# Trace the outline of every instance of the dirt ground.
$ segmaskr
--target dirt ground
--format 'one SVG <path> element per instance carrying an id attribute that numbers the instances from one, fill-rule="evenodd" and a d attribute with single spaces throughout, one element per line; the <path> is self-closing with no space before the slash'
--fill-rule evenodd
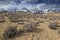
<path id="1" fill-rule="evenodd" d="M 57 32 L 57 30 L 52 30 L 52 29 L 50 29 L 48 26 L 50 22 L 52 22 L 52 21 L 57 21 L 58 23 L 60 23 L 60 19 L 59 18 L 60 18 L 60 13 L 55 13 L 54 11 L 53 13 L 43 14 L 43 16 L 41 16 L 42 14 L 34 14 L 38 16 L 36 18 L 30 18 L 28 19 L 28 18 L 22 18 L 30 21 L 44 21 L 39 23 L 39 26 L 37 26 L 38 28 L 41 29 L 39 32 L 29 32 L 29 33 L 25 33 L 24 34 L 20 36 L 20 35 L 18 37 L 13 38 L 13 40 L 60 40 L 60 34 Z M 16 21 L 15 23 L 12 22 L 10 22 L 10 19 L 6 15 L 4 16 L 5 22 L 0 22 L 0 34 L 2 35 L 4 31 L 7 28 L 8 25 L 10 25 L 10 24 L 17 24 L 18 25 L 18 30 L 19 28 L 22 28 L 23 25 L 18 24 Z M 54 19 L 54 16 L 57 16 L 55 17 L 56 19 Z M 25 15 L 29 16 L 28 15 L 24 13 Z M 52 19 L 50 19 L 50 16 Z M 26 21 L 25 23 L 27 23 Z M 49 17 L 47 18 L 47 17 Z M 45 17 L 46 17 L 46 18 Z M 56 18 L 57 17 L 57 18 Z"/>

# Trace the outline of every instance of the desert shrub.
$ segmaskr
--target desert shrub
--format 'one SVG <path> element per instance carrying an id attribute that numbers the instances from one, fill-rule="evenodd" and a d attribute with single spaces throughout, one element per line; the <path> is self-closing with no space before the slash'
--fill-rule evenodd
<path id="1" fill-rule="evenodd" d="M 37 24 L 39 24 L 39 21 L 36 21 L 38 22 L 34 22 Z"/>
<path id="2" fill-rule="evenodd" d="M 36 26 L 39 26 L 39 23 L 41 22 L 37 21 L 32 23 Z"/>
<path id="3" fill-rule="evenodd" d="M 9 40 L 6 38 L 4 38 L 3 34 L 0 34 L 0 40 Z"/>
<path id="4" fill-rule="evenodd" d="M 5 21 L 4 17 L 0 17 L 0 22 L 5 22 Z"/>
<path id="5" fill-rule="evenodd" d="M 18 24 L 23 25 L 25 23 L 23 22 L 18 22 Z"/>
<path id="6" fill-rule="evenodd" d="M 2 40 L 3 37 L 2 37 L 0 33 L 0 40 Z"/>
<path id="7" fill-rule="evenodd" d="M 44 20 L 39 20 L 40 23 L 44 23 Z"/>
<path id="8" fill-rule="evenodd" d="M 54 22 L 50 22 L 48 27 L 51 29 L 57 29 L 57 27 L 59 27 L 58 23 L 55 21 Z"/>
<path id="9" fill-rule="evenodd" d="M 56 18 L 55 17 L 51 17 L 48 19 L 52 20 L 56 20 Z"/>
<path id="10" fill-rule="evenodd" d="M 3 34 L 3 38 L 7 40 L 10 39 L 11 39 L 19 35 L 19 36 L 24 33 L 24 30 L 20 29 L 19 28 L 18 30 L 16 25 L 10 25 L 12 26 L 8 26 L 6 30 L 5 30 Z"/>
<path id="11" fill-rule="evenodd" d="M 29 31 L 30 32 L 35 30 L 36 28 L 36 24 L 32 22 L 28 22 L 30 23 L 24 25 L 23 28 L 24 31 Z"/>
<path id="12" fill-rule="evenodd" d="M 34 21 L 38 20 L 36 19 L 38 18 L 34 18 Z"/>
<path id="13" fill-rule="evenodd" d="M 15 36 L 16 36 L 17 32 L 16 26 L 12 27 L 13 26 L 8 26 L 10 27 L 6 27 L 8 28 L 4 31 L 3 36 L 5 39 L 12 38 Z"/>
<path id="14" fill-rule="evenodd" d="M 10 18 L 9 18 L 11 22 L 19 22 L 18 17 L 12 17 Z"/>
<path id="15" fill-rule="evenodd" d="M 57 31 L 60 35 L 60 27 L 57 27 Z"/>
<path id="16" fill-rule="evenodd" d="M 57 31 L 60 35 L 60 23 L 59 22 L 57 29 Z"/>
<path id="17" fill-rule="evenodd" d="M 49 16 L 44 16 L 44 19 L 47 19 L 48 17 Z"/>

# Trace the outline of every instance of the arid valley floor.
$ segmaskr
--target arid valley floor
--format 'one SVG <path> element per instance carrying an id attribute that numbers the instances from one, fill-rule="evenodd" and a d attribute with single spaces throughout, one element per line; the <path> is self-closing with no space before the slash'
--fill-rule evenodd
<path id="1" fill-rule="evenodd" d="M 14 37 L 8 40 L 60 40 L 60 28 L 59 30 L 60 26 L 60 13 L 55 12 L 51 12 L 46 14 L 34 14 L 26 12 L 25 14 L 25 12 L 21 12 L 11 13 L 5 12 L 7 13 L 0 13 L 0 40 L 4 40 L 2 38 L 2 36 L 7 27 L 9 27 L 11 25 L 15 26 L 16 24 L 18 30 L 19 29 L 23 29 L 24 25 L 29 23 L 30 22 L 37 22 L 38 25 L 36 26 L 39 30 L 38 31 L 28 32 L 22 33 L 22 35 L 18 34 L 20 35 Z M 53 29 L 49 28 L 49 26 L 51 22 L 57 22 L 59 27 L 56 28 L 58 29 Z"/>

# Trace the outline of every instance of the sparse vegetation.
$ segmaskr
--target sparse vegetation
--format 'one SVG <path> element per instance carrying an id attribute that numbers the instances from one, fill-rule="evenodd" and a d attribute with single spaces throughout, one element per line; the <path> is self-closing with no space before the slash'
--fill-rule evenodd
<path id="1" fill-rule="evenodd" d="M 60 23 L 59 22 L 57 29 L 57 31 L 60 35 Z"/>
<path id="2" fill-rule="evenodd" d="M 0 22 L 5 22 L 5 21 L 4 17 L 0 17 Z"/>
<path id="3" fill-rule="evenodd" d="M 36 30 L 38 28 L 35 26 L 38 26 L 36 25 L 40 23 L 38 22 L 28 22 L 28 24 L 25 24 L 23 27 L 23 29 L 17 29 L 17 26 L 15 25 L 16 26 L 12 25 L 8 26 L 6 30 L 4 31 L 3 35 L 4 39 L 8 39 L 7 40 L 16 36 L 21 34 L 25 32 L 32 32 Z"/>
<path id="4" fill-rule="evenodd" d="M 8 27 L 6 27 L 8 28 L 4 31 L 3 36 L 5 39 L 12 38 L 15 36 L 16 36 L 17 32 L 17 30 L 15 26 L 14 27 L 10 26 Z"/>
<path id="5" fill-rule="evenodd" d="M 57 31 L 60 35 L 60 27 L 57 27 Z"/>
<path id="6" fill-rule="evenodd" d="M 0 33 L 3 34 L 0 36 L 0 40 L 9 40 L 12 39 L 13 40 L 14 39 L 14 40 L 20 40 L 21 39 L 21 40 L 29 40 L 31 38 L 31 40 L 40 40 L 41 39 L 41 40 L 58 40 L 60 37 L 59 38 L 57 38 L 60 33 L 60 24 L 59 23 L 60 23 L 60 13 L 57 14 L 57 13 L 55 14 L 55 13 L 50 13 L 50 14 L 48 13 L 48 14 L 33 14 L 28 12 L 10 12 L 9 13 L 7 12 L 7 13 L 3 13 L 3 14 L 2 13 L 0 15 L 1 18 L 0 19 L 4 20 L 4 21 L 2 21 L 2 23 L 0 23 L 0 27 L 1 29 L 0 29 Z M 13 23 L 14 24 L 14 26 L 8 24 Z M 57 34 L 56 32 L 58 32 L 59 33 L 58 35 Z M 17 26 L 15 26 L 15 24 L 17 24 Z M 53 29 L 53 30 L 50 30 L 50 29 Z M 44 31 L 42 32 L 42 31 Z M 56 33 L 56 35 L 55 34 Z M 32 35 L 32 34 L 34 34 Z M 52 22 L 53 21 L 53 22 Z M 9 26 L 8 25 L 9 25 Z M 7 27 L 7 28 L 6 27 Z M 5 29 L 6 28 L 6 29 Z M 30 37 L 31 36 L 31 37 Z M 57 36 L 57 37 L 56 36 Z M 32 38 L 31 38 L 32 37 Z"/>
<path id="7" fill-rule="evenodd" d="M 34 31 L 36 28 L 36 24 L 33 22 L 29 22 L 29 23 L 24 25 L 23 29 L 26 31 Z"/>
<path id="8" fill-rule="evenodd" d="M 59 29 L 60 26 L 58 22 L 54 21 L 55 22 L 50 22 L 49 26 L 47 26 L 51 29 Z"/>
<path id="9" fill-rule="evenodd" d="M 17 26 L 10 26 L 8 27 L 7 28 L 4 32 L 3 35 L 4 40 L 8 40 L 13 38 L 17 36 L 22 34 L 23 32 L 24 31 L 19 29 L 18 31 Z"/>
<path id="10" fill-rule="evenodd" d="M 54 22 L 50 22 L 48 27 L 51 29 L 57 29 L 57 27 L 59 27 L 58 23 L 55 21 Z"/>

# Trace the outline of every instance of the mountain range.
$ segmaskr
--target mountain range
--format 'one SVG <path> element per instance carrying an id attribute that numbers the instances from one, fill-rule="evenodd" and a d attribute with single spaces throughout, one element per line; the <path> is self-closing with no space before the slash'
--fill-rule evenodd
<path id="1" fill-rule="evenodd" d="M 35 8 L 31 10 L 30 10 L 26 8 L 16 9 L 17 8 L 13 8 L 11 9 L 6 10 L 2 9 L 0 11 L 2 11 L 13 12 L 18 12 L 19 11 L 26 12 L 37 13 L 41 13 L 39 14 L 43 13 L 54 12 L 60 12 L 60 9 L 41 9 Z"/>
<path id="2" fill-rule="evenodd" d="M 52 11 L 54 10 L 58 12 L 60 11 L 60 0 L 0 0 L 0 11 L 6 10 L 6 11 L 16 11 L 16 10 L 19 11 L 20 10 L 20 11 L 24 11 L 25 10 L 25 11 L 28 10 L 32 12 L 37 12 L 38 11 L 40 12 L 41 11 L 42 12 L 43 11 L 47 13 L 48 10 L 50 10 Z M 43 10 L 41 11 L 41 10 Z M 22 9 L 23 9 L 23 10 Z"/>

